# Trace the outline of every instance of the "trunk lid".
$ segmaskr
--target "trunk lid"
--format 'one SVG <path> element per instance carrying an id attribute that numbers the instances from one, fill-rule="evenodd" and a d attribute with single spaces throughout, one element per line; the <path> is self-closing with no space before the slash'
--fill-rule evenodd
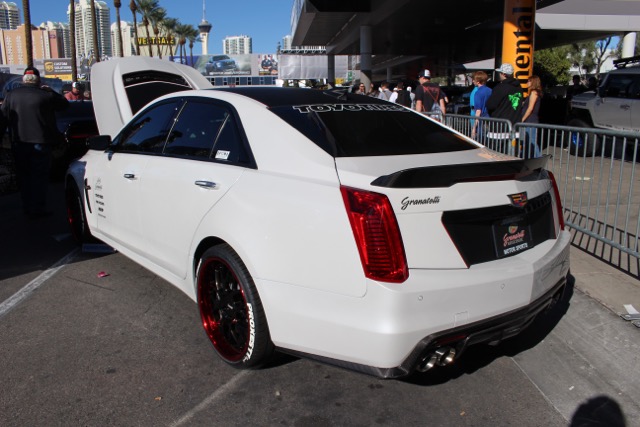
<path id="1" fill-rule="evenodd" d="M 547 157 L 526 160 L 517 159 L 483 148 L 463 152 L 414 155 L 409 156 L 336 158 L 337 172 L 342 185 L 387 195 L 399 226 L 409 268 L 428 269 L 467 268 L 475 264 L 519 254 L 550 238 L 555 237 L 552 203 L 549 191 L 553 187 L 544 170 Z"/>

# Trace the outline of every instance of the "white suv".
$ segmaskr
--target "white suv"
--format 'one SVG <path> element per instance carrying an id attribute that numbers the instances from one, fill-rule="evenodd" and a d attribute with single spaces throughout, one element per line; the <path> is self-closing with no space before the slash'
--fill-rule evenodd
<path id="1" fill-rule="evenodd" d="M 592 127 L 606 129 L 628 131 L 640 131 L 640 66 L 627 66 L 640 64 L 640 56 L 613 61 L 617 68 L 609 72 L 605 77 L 596 92 L 590 92 L 577 95 L 571 101 L 571 114 L 567 122 L 567 126 L 584 127 Z M 580 141 L 572 141 L 572 147 L 580 153 Z M 590 153 L 593 147 L 585 147 Z M 596 138 L 592 139 L 598 146 Z M 599 147 L 595 147 L 597 152 Z"/>

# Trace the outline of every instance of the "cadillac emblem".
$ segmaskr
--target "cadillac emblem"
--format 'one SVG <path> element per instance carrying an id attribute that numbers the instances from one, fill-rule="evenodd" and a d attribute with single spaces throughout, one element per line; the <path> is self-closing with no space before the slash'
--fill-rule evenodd
<path id="1" fill-rule="evenodd" d="M 522 208 L 526 205 L 528 201 L 527 192 L 524 192 L 515 194 L 508 195 L 508 196 L 513 206 L 518 208 Z"/>

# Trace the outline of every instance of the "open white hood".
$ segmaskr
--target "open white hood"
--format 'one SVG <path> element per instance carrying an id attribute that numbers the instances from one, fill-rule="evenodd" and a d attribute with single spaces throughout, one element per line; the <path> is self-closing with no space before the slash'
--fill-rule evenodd
<path id="1" fill-rule="evenodd" d="M 126 57 L 113 59 L 94 64 L 91 70 L 91 85 L 93 102 L 98 128 L 101 135 L 109 135 L 113 138 L 120 130 L 144 105 L 165 94 L 184 90 L 205 89 L 212 88 L 211 83 L 194 68 L 165 60 L 146 57 Z"/>

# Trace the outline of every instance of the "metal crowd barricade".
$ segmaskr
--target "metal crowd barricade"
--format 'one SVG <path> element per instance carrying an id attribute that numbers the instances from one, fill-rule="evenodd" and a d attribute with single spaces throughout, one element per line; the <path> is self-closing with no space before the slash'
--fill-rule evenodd
<path id="1" fill-rule="evenodd" d="M 639 269 L 640 199 L 640 184 L 637 177 L 637 165 L 640 158 L 640 133 L 631 132 L 537 124 L 518 124 L 514 127 L 521 133 L 535 131 L 537 142 L 543 153 L 551 156 L 548 167 L 555 175 L 564 207 L 566 224 L 584 236 L 574 243 L 590 252 L 598 253 L 602 256 L 618 258 L 618 263 L 624 254 L 634 258 L 633 266 L 629 260 L 622 260 L 626 267 L 640 273 Z"/>
<path id="2" fill-rule="evenodd" d="M 621 267 L 631 270 L 640 275 L 639 237 L 640 233 L 640 185 L 637 168 L 640 157 L 640 133 L 542 124 L 529 124 L 519 123 L 512 127 L 499 120 L 449 114 L 445 116 L 444 124 L 471 138 L 474 119 L 488 131 L 483 135 L 475 135 L 475 140 L 496 151 L 524 158 L 540 155 L 550 155 L 548 169 L 553 172 L 558 184 L 565 214 L 565 222 L 574 232 L 574 244 L 589 252 L 607 258 Z"/>
<path id="3" fill-rule="evenodd" d="M 444 124 L 494 150 L 502 153 L 515 155 L 515 137 L 517 136 L 514 132 L 510 121 L 504 119 L 488 118 L 478 118 L 464 115 L 448 114 L 445 117 Z"/>

